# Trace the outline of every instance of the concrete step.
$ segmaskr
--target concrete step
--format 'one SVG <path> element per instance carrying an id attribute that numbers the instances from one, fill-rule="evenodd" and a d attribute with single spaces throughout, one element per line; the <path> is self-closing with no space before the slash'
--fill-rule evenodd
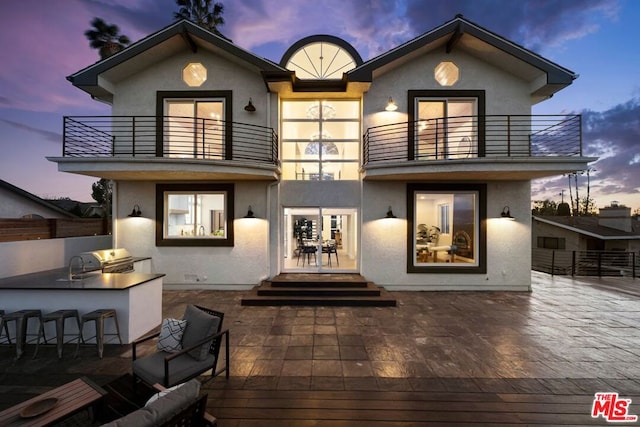
<path id="1" fill-rule="evenodd" d="M 380 296 L 380 288 L 370 283 L 364 283 L 363 285 L 353 286 L 339 285 L 341 286 L 332 286 L 326 283 L 318 284 L 305 283 L 297 286 L 292 283 L 285 286 L 274 286 L 272 282 L 266 281 L 256 289 L 259 296 L 283 296 L 287 295 L 294 296 Z"/>
<path id="2" fill-rule="evenodd" d="M 241 302 L 242 306 L 281 306 L 285 305 L 296 306 L 374 306 L 381 307 L 396 306 L 396 300 L 385 289 L 374 284 L 358 274 L 305 274 L 281 274 L 268 281 L 264 281 L 261 285 L 254 288 L 247 296 L 242 298 Z"/>

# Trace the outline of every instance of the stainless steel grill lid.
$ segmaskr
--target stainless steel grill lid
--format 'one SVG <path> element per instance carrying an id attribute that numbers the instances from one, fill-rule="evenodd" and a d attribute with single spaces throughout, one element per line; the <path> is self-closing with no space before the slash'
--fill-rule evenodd
<path id="1" fill-rule="evenodd" d="M 129 270 L 133 270 L 133 258 L 127 250 L 123 248 L 113 248 L 97 251 L 80 253 L 78 256 L 82 259 L 85 271 L 97 270 L 101 270 L 104 272 L 119 270 L 124 271 Z"/>

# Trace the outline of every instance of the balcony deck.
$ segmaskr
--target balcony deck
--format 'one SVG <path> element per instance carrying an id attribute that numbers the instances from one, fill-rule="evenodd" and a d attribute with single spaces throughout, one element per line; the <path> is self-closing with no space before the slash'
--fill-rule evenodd
<path id="1" fill-rule="evenodd" d="M 583 157 L 581 119 L 579 115 L 544 116 L 538 115 L 488 115 L 484 116 L 463 116 L 395 123 L 368 128 L 363 139 L 363 169 L 364 179 L 404 180 L 419 179 L 436 181 L 483 180 L 527 180 L 585 169 L 588 163 L 596 159 Z"/>
<path id="2" fill-rule="evenodd" d="M 595 392 L 617 392 L 624 399 L 631 399 L 630 414 L 639 415 L 640 387 L 640 292 L 637 279 L 626 278 L 561 277 L 532 272 L 533 292 L 394 292 L 399 306 L 386 308 L 294 307 L 242 307 L 240 301 L 243 291 L 164 291 L 163 317 L 181 316 L 186 303 L 196 302 L 225 312 L 225 326 L 231 329 L 231 379 L 218 378 L 203 386 L 209 396 L 208 411 L 218 417 L 218 426 L 437 426 L 445 425 L 478 426 L 510 425 L 576 426 L 608 424 L 603 418 L 590 417 Z M 78 360 L 68 356 L 58 363 L 54 345 L 40 347 L 38 358 L 32 361 L 33 346 L 28 346 L 27 357 L 14 362 L 12 347 L 0 345 L 0 410 L 85 374 L 102 385 L 131 370 L 130 346 L 106 345 L 104 359 L 98 359 L 94 347 L 82 347 Z"/>
<path id="3" fill-rule="evenodd" d="M 362 178 L 368 180 L 416 180 L 445 181 L 528 180 L 583 170 L 595 159 L 583 156 L 581 119 L 579 115 L 539 116 L 504 115 L 454 117 L 387 124 L 366 129 L 362 143 Z M 281 174 L 277 135 L 272 128 L 249 124 L 207 119 L 169 116 L 85 116 L 64 118 L 63 157 L 50 157 L 61 171 L 118 180 L 279 180 Z"/>
<path id="4" fill-rule="evenodd" d="M 167 116 L 82 116 L 64 118 L 64 128 L 62 157 L 52 157 L 48 159 L 57 163 L 60 171 L 96 176 L 103 178 L 129 180 L 277 180 L 280 173 L 278 154 L 278 137 L 272 128 L 250 124 L 198 118 Z"/>

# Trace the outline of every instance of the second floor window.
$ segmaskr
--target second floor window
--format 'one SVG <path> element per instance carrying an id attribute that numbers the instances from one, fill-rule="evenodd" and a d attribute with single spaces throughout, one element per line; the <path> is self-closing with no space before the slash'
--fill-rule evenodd
<path id="1" fill-rule="evenodd" d="M 358 172 L 361 128 L 360 121 L 360 103 L 356 100 L 291 100 L 282 102 L 282 114 L 281 131 L 283 180 L 355 180 L 359 178 Z"/>
<path id="2" fill-rule="evenodd" d="M 416 157 L 430 159 L 467 158 L 477 156 L 477 122 L 476 99 L 453 98 L 431 99 L 418 98 L 416 102 L 417 120 L 415 128 L 416 136 Z"/>
<path id="3" fill-rule="evenodd" d="M 165 102 L 164 141 L 164 154 L 170 157 L 187 158 L 198 158 L 212 160 L 219 160 L 224 159 L 225 143 L 225 134 L 224 99 L 172 99 Z"/>

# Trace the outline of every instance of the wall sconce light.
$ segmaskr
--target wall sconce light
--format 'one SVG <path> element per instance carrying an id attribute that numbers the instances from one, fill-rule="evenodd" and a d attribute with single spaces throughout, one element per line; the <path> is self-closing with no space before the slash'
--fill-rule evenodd
<path id="1" fill-rule="evenodd" d="M 132 211 L 128 216 L 131 217 L 141 217 L 142 215 L 139 205 L 135 204 Z"/>
<path id="2" fill-rule="evenodd" d="M 509 220 L 515 220 L 515 218 L 510 214 L 510 210 L 509 206 L 505 206 L 502 211 L 501 214 L 501 218 L 503 218 Z"/>
<path id="3" fill-rule="evenodd" d="M 387 104 L 385 108 L 386 111 L 396 111 L 398 107 L 393 100 L 390 96 Z"/>
<path id="4" fill-rule="evenodd" d="M 252 209 L 251 205 L 249 205 L 247 214 L 243 217 L 246 218 L 256 218 Z"/>
<path id="5" fill-rule="evenodd" d="M 385 217 L 383 218 L 398 218 L 393 214 L 391 206 L 389 206 Z"/>
<path id="6" fill-rule="evenodd" d="M 250 97 L 248 104 L 244 107 L 244 110 L 248 112 L 255 112 L 256 110 L 256 109 L 252 102 L 252 98 Z"/>

